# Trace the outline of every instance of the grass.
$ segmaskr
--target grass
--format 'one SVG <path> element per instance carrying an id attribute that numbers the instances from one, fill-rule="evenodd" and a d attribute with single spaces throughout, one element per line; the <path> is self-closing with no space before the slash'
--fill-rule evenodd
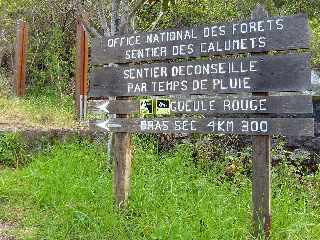
<path id="1" fill-rule="evenodd" d="M 73 101 L 71 97 L 67 97 L 59 98 L 53 97 L 47 94 L 36 96 L 31 96 L 24 98 L 15 98 L 3 96 L 0 96 L 0 123 L 4 125 L 5 124 L 12 127 L 31 128 L 40 128 L 44 129 L 53 128 L 71 128 L 77 125 L 74 120 L 73 105 Z"/>
<path id="2" fill-rule="evenodd" d="M 204 171 L 195 167 L 192 156 L 192 147 L 188 145 L 180 145 L 176 150 L 166 154 L 159 153 L 153 141 L 136 138 L 132 180 L 132 192 L 127 210 L 119 211 L 115 209 L 112 197 L 112 173 L 106 165 L 105 147 L 85 141 L 75 141 L 65 145 L 57 144 L 50 151 L 34 156 L 30 165 L 17 170 L 5 169 L 0 174 L 0 219 L 16 223 L 14 228 L 8 232 L 18 239 L 149 239 L 251 239 L 251 180 L 240 174 L 231 179 L 219 180 L 220 171 Z M 272 239 L 320 239 L 320 175 L 312 176 L 298 179 L 294 174 L 294 170 L 284 164 L 273 169 L 273 212 Z M 216 164 L 226 164 L 222 161 Z"/>
<path id="3" fill-rule="evenodd" d="M 12 91 L 9 83 L 13 81 L 9 73 L 7 73 L 4 69 L 0 68 L 0 128 L 39 128 L 43 129 L 56 128 L 72 128 L 77 126 L 74 115 L 74 102 L 72 96 L 62 95 L 57 94 L 57 92 L 49 88 L 42 91 L 36 91 L 32 89 L 28 89 L 28 95 L 23 98 L 18 98 L 12 97 Z"/>

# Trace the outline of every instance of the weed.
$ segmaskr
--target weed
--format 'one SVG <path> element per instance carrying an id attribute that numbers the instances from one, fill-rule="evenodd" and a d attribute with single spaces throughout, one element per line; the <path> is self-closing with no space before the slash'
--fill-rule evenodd
<path id="1" fill-rule="evenodd" d="M 27 153 L 25 144 L 23 138 L 18 134 L 10 133 L 12 134 L 7 134 L 0 136 L 0 164 L 6 166 L 17 168 L 22 165 L 23 165 L 28 162 L 29 158 L 29 156 Z"/>

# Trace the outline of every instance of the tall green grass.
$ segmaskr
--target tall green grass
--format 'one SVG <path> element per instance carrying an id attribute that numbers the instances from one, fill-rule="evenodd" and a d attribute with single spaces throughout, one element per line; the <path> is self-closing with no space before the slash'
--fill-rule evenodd
<path id="1" fill-rule="evenodd" d="M 59 97 L 48 90 L 45 94 L 33 95 L 26 96 L 26 97 L 21 99 L 5 96 L 0 96 L 0 122 L 12 127 L 15 127 L 23 129 L 28 128 L 39 128 L 43 129 L 54 128 L 72 128 L 77 127 L 77 123 L 75 121 L 73 97 L 69 96 L 63 96 Z"/>
<path id="2" fill-rule="evenodd" d="M 20 170 L 3 170 L 0 175 L 0 219 L 17 221 L 17 227 L 10 233 L 21 239 L 130 239 L 252 239 L 251 212 L 251 180 L 240 174 L 233 177 L 221 179 L 222 172 L 195 168 L 192 155 L 192 146 L 187 144 L 179 145 L 176 150 L 168 153 L 159 153 L 156 142 L 147 138 L 135 138 L 132 183 L 132 192 L 127 210 L 121 211 L 115 209 L 112 197 L 112 172 L 107 165 L 105 147 L 85 141 L 76 141 L 67 145 L 58 144 L 48 153 L 36 155 L 28 166 Z M 272 239 L 320 239 L 320 175 L 297 178 L 293 169 L 289 166 L 282 164 L 273 169 L 273 214 Z M 223 159 L 218 167 L 219 170 L 224 163 Z"/>

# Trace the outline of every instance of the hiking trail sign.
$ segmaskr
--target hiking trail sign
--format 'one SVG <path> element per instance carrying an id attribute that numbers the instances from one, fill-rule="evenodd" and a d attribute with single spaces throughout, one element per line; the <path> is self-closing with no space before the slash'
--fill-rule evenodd
<path id="1" fill-rule="evenodd" d="M 308 26 L 308 20 L 306 15 L 295 15 L 293 16 L 270 17 L 261 19 L 238 22 L 224 23 L 220 23 L 207 26 L 200 26 L 189 28 L 167 30 L 163 31 L 133 34 L 106 38 L 98 38 L 93 41 L 92 56 L 92 64 L 98 64 L 121 62 L 132 62 L 167 59 L 216 55 L 221 55 L 252 52 L 264 52 L 272 50 L 282 50 L 308 48 L 309 44 L 310 34 Z"/>
<path id="2" fill-rule="evenodd" d="M 235 113 L 250 114 L 268 113 L 277 114 L 288 114 L 292 113 L 299 114 L 307 114 L 313 111 L 312 97 L 307 95 L 287 96 L 245 96 L 223 95 L 213 97 L 193 96 L 189 98 L 163 98 L 135 100 L 106 100 L 102 102 L 91 104 L 91 109 L 96 110 L 110 114 L 134 114 L 139 113 L 143 114 L 147 107 L 149 111 L 148 114 L 164 115 L 168 115 L 168 111 L 164 112 L 162 110 L 156 111 L 161 108 L 160 104 L 166 101 L 166 106 L 161 106 L 163 107 L 169 108 L 169 114 L 179 113 L 188 114 L 195 114 L 199 113 L 208 115 L 223 114 L 237 114 Z M 154 113 L 153 108 L 157 109 Z"/>
<path id="3" fill-rule="evenodd" d="M 311 89 L 311 71 L 309 65 L 309 54 L 290 54 L 278 56 L 259 56 L 243 58 L 231 58 L 214 60 L 181 62 L 140 65 L 136 65 L 131 67 L 114 67 L 95 69 L 91 76 L 91 83 L 90 96 L 94 97 L 109 96 L 144 96 L 149 95 L 158 96 L 180 94 L 184 95 L 199 94 L 213 95 L 217 93 L 261 92 L 270 91 L 299 91 Z"/>
<path id="4" fill-rule="evenodd" d="M 208 118 L 170 118 L 132 119 L 120 118 L 103 121 L 97 123 L 99 126 L 109 131 L 120 132 L 128 132 L 135 133 L 133 132 L 152 133 L 205 133 L 228 134 L 257 135 L 271 135 L 304 136 L 313 136 L 314 132 L 314 123 L 313 118 L 212 118 L 206 117 Z"/>
<path id="5" fill-rule="evenodd" d="M 193 114 L 198 113 L 207 115 L 239 113 L 250 114 L 263 114 L 267 113 L 286 114 L 312 113 L 312 104 L 309 96 L 252 96 L 251 93 L 281 92 L 300 92 L 311 89 L 311 82 L 310 55 L 306 53 L 295 53 L 276 55 L 261 54 L 252 56 L 244 55 L 238 55 L 231 57 L 211 57 L 218 55 L 245 53 L 258 53 L 270 51 L 299 49 L 308 48 L 310 43 L 310 33 L 306 15 L 296 15 L 292 16 L 268 17 L 248 21 L 213 24 L 214 25 L 146 33 L 130 34 L 113 37 L 94 39 L 92 50 L 92 63 L 101 66 L 94 68 L 90 76 L 90 87 L 89 96 L 96 98 L 115 96 L 161 96 L 171 96 L 161 101 L 149 99 L 137 101 L 111 100 L 97 107 L 106 112 L 121 114 L 139 113 L 143 115 L 169 115 L 173 113 Z M 193 57 L 211 56 L 208 60 L 177 61 L 121 66 L 101 67 L 108 62 L 123 63 Z M 120 127 L 106 129 L 126 132 L 126 126 L 123 122 Z M 306 127 L 306 135 L 310 135 L 310 121 Z M 185 99 L 171 98 L 176 95 L 183 95 Z M 275 131 L 266 131 L 266 135 L 275 134 Z M 210 96 L 204 99 L 200 96 Z M 199 132 L 208 132 L 203 129 Z M 304 125 L 303 120 L 299 123 Z"/>
<path id="6" fill-rule="evenodd" d="M 97 38 L 93 40 L 91 55 L 91 63 L 97 66 L 91 71 L 89 97 L 98 98 L 119 97 L 115 100 L 108 100 L 95 108 L 110 114 L 118 114 L 118 118 L 92 122 L 101 128 L 118 134 L 114 144 L 117 152 L 116 175 L 128 180 L 125 168 L 131 164 L 126 157 L 130 151 L 126 151 L 130 141 L 129 133 L 207 133 L 253 135 L 253 214 L 255 235 L 264 235 L 267 239 L 270 235 L 271 217 L 271 135 L 310 136 L 314 135 L 314 118 L 305 118 L 299 114 L 311 114 L 313 110 L 310 96 L 300 95 L 280 96 L 273 93 L 286 92 L 302 92 L 311 89 L 310 57 L 308 53 L 288 53 L 286 50 L 309 49 L 310 37 L 307 15 L 300 15 L 269 17 L 263 7 L 258 4 L 252 15 L 252 20 L 237 22 L 220 23 L 204 26 L 123 35 L 119 36 Z M 119 118 L 133 113 L 140 113 L 144 118 Z M 148 96 L 148 99 L 130 100 L 124 98 L 134 96 Z M 126 199 L 129 193 L 120 189 L 121 195 L 116 199 Z M 107 66 L 108 63 L 128 63 L 118 66 Z M 282 114 L 291 114 L 290 117 L 278 117 Z M 181 113 L 194 115 L 181 117 Z M 160 60 L 156 64 L 152 60 Z M 170 118 L 171 113 L 177 115 Z"/>

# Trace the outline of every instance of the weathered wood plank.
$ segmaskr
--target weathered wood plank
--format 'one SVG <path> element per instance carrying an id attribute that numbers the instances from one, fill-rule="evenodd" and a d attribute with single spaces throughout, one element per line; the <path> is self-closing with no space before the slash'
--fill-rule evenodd
<path id="1" fill-rule="evenodd" d="M 75 83 L 75 98 L 76 116 L 78 120 L 83 120 L 86 115 L 87 105 L 86 107 L 87 102 L 88 86 L 88 75 L 89 61 L 88 59 L 89 55 L 88 34 L 80 20 L 77 20 L 76 33 L 76 52 L 77 56 L 76 60 Z"/>
<path id="2" fill-rule="evenodd" d="M 82 96 L 83 90 L 83 83 L 82 85 L 84 74 L 83 68 L 84 52 L 84 48 L 83 50 L 84 44 L 84 30 L 82 25 L 79 20 L 78 22 L 77 20 L 76 31 L 76 61 L 75 82 L 75 105 L 76 109 L 75 110 L 77 119 L 80 120 L 82 119 L 82 115 L 83 111 L 82 112 L 83 102 L 83 94 Z"/>
<path id="3" fill-rule="evenodd" d="M 265 239 L 269 239 L 270 235 L 271 225 L 271 166 L 271 136 L 254 136 L 252 144 L 253 144 L 253 174 L 252 191 L 253 213 L 254 228 L 256 236 L 265 236 Z"/>
<path id="4" fill-rule="evenodd" d="M 83 73 L 82 90 L 82 94 L 83 96 L 87 96 L 88 94 L 88 89 L 89 85 L 88 80 L 89 60 L 89 35 L 87 31 L 83 27 L 84 32 L 83 33 L 83 53 L 84 51 L 83 58 Z M 84 104 L 86 104 L 85 102 Z"/>
<path id="5" fill-rule="evenodd" d="M 123 132 L 119 133 L 112 134 L 110 143 L 114 144 L 113 145 L 109 153 L 113 159 L 115 164 L 114 174 L 113 181 L 113 190 L 116 202 L 117 207 L 122 208 L 126 208 L 130 191 L 130 183 L 132 156 L 132 147 L 131 136 L 129 132 Z M 119 15 L 120 5 L 120 1 L 112 1 L 112 20 L 111 29 L 112 35 L 116 35 L 126 33 L 128 32 L 129 25 L 129 21 L 125 18 L 120 18 L 125 21 L 124 28 L 120 31 L 119 27 L 120 21 Z M 124 10 L 123 15 L 128 17 L 129 11 L 129 0 L 124 0 Z M 129 117 L 128 115 L 117 114 L 115 117 L 125 119 Z M 119 97 L 119 99 L 117 95 L 111 95 L 116 97 L 116 99 L 129 100 L 131 98 L 123 97 Z"/>
<path id="6" fill-rule="evenodd" d="M 309 48 L 310 34 L 307 17 L 306 15 L 295 15 L 289 16 L 266 17 L 258 20 L 250 20 L 239 22 L 219 23 L 206 26 L 200 26 L 191 28 L 175 29 L 167 30 L 156 32 L 147 32 L 107 38 L 98 38 L 93 41 L 92 52 L 92 64 L 101 64 L 113 62 L 127 62 L 164 59 L 169 59 L 185 57 L 193 57 L 211 55 L 222 55 L 234 53 L 255 52 L 263 52 L 273 50 L 283 50 L 305 48 Z"/>
<path id="7" fill-rule="evenodd" d="M 16 95 L 17 97 L 21 97 L 25 95 L 26 85 L 26 60 L 28 41 L 28 24 L 24 21 L 20 20 L 18 21 L 17 30 L 16 48 L 15 61 L 15 89 Z"/>
<path id="8" fill-rule="evenodd" d="M 185 119 L 177 118 L 163 118 L 153 119 L 112 119 L 102 122 L 97 123 L 101 127 L 113 132 L 123 132 L 162 133 L 204 133 L 227 134 L 256 135 L 272 135 L 299 136 L 314 136 L 314 120 L 311 118 L 183 118 Z"/>
<path id="9" fill-rule="evenodd" d="M 263 236 L 268 240 L 270 236 L 271 222 L 271 137 L 267 135 L 262 135 L 260 136 L 254 136 L 252 150 L 253 148 L 253 159 L 252 194 L 253 210 L 252 208 L 253 215 L 253 219 L 255 235 L 258 238 Z M 257 20 L 268 16 L 268 12 L 264 8 L 262 5 L 258 4 L 252 14 L 252 19 Z M 265 97 L 269 95 L 268 91 L 263 93 L 253 93 L 253 95 L 258 96 L 263 96 Z M 268 114 L 261 114 L 261 117 L 268 117 Z"/>
<path id="10" fill-rule="evenodd" d="M 257 92 L 274 91 L 299 91 L 311 89 L 311 72 L 309 64 L 310 55 L 306 54 L 288 54 L 290 55 L 272 56 L 257 56 L 245 58 L 237 58 L 219 59 L 203 61 L 192 61 L 176 63 L 166 63 L 127 67 L 108 67 L 96 69 L 91 73 L 89 97 L 121 96 L 168 95 L 182 94 L 180 95 L 205 94 L 211 95 L 217 93 Z"/>
<path id="11" fill-rule="evenodd" d="M 199 113 L 211 115 L 214 114 L 243 113 L 252 113 L 250 114 L 261 113 L 287 114 L 291 113 L 300 114 L 312 113 L 313 111 L 312 97 L 307 95 L 287 96 L 269 96 L 265 97 L 261 96 L 233 96 L 229 95 L 227 96 L 223 96 L 207 98 L 170 98 L 170 107 L 171 113 L 177 113 L 190 114 Z M 130 101 L 122 100 L 103 100 L 105 101 L 89 102 L 89 110 L 97 113 L 122 114 L 131 114 L 140 112 L 140 100 L 134 100 Z M 102 106 L 105 110 L 103 111 L 98 109 Z"/>
<path id="12" fill-rule="evenodd" d="M 96 138 L 104 136 L 105 135 L 101 133 L 106 131 L 96 125 L 96 122 L 90 122 L 86 123 L 86 126 L 75 128 L 68 129 L 66 128 L 47 128 L 49 129 L 42 128 L 38 128 L 30 126 L 13 126 L 9 124 L 6 124 L 0 123 L 0 135 L 2 134 L 13 133 L 23 133 L 21 134 L 29 133 L 33 135 L 40 135 L 43 133 L 53 133 L 53 135 L 58 135 L 62 137 L 62 136 L 72 134 L 78 134 L 81 136 L 89 136 L 96 139 Z M 320 135 L 320 123 L 315 121 L 314 134 L 317 137 L 313 140 L 317 141 Z M 295 139 L 293 135 L 290 139 Z M 313 138 L 307 138 L 310 139 L 310 143 Z"/>

